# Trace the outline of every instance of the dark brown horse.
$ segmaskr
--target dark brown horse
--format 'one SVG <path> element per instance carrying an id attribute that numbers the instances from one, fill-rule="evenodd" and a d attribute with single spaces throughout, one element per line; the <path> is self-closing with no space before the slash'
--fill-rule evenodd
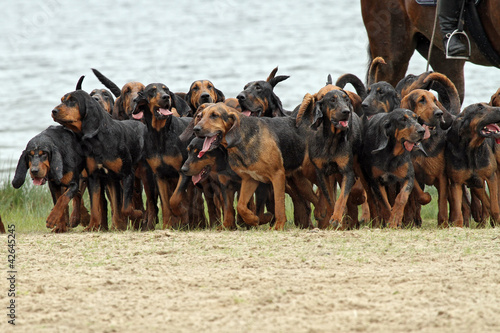
<path id="1" fill-rule="evenodd" d="M 367 31 L 370 45 L 370 59 L 380 56 L 384 58 L 388 65 L 381 68 L 378 79 L 396 85 L 405 75 L 409 61 L 415 50 L 427 58 L 429 47 L 434 25 L 436 7 L 418 5 L 415 0 L 361 0 L 361 5 L 364 24 Z M 462 102 L 464 95 L 464 60 L 447 60 L 444 55 L 442 37 L 438 24 L 436 30 L 430 62 L 433 70 L 445 74 L 453 81 L 459 92 Z M 485 32 L 496 53 L 500 55 L 500 3 L 496 0 L 482 0 L 477 6 L 477 11 Z M 470 61 L 476 64 L 487 66 L 493 66 L 481 52 L 470 37 L 472 47 Z"/>

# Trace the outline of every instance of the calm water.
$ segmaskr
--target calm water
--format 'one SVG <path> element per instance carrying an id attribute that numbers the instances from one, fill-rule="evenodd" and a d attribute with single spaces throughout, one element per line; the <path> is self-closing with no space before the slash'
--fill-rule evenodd
<path id="1" fill-rule="evenodd" d="M 352 0 L 276 1 L 241 2 L 236 0 L 210 1 L 132 1 L 124 0 L 105 3 L 101 0 L 80 1 L 72 0 L 17 0 L 4 3 L 0 25 L 0 94 L 1 106 L 0 137 L 0 163 L 1 177 L 5 178 L 5 172 L 12 169 L 29 139 L 53 123 L 50 115 L 53 108 L 65 93 L 73 90 L 80 75 L 87 75 L 82 88 L 88 91 L 102 86 L 94 77 L 89 68 L 97 68 L 121 87 L 126 81 L 163 82 L 173 91 L 186 91 L 195 79 L 209 79 L 229 97 L 235 97 L 247 82 L 265 78 L 274 67 L 279 65 L 279 74 L 291 75 L 289 79 L 279 84 L 275 90 L 287 109 L 291 109 L 301 101 L 305 93 L 314 92 L 324 85 L 327 74 L 332 74 L 334 80 L 340 75 L 350 71 L 364 79 L 367 60 L 367 40 L 361 17 L 359 2 Z M 500 85 L 499 70 L 468 64 L 466 68 L 466 105 L 478 101 L 488 101 L 491 95 Z M 408 71 L 419 74 L 425 70 L 425 61 L 416 54 Z"/>

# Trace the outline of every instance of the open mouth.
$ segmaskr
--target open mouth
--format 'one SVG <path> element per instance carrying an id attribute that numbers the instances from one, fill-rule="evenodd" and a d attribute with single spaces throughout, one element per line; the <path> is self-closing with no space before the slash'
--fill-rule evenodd
<path id="1" fill-rule="evenodd" d="M 405 149 L 410 152 L 411 152 L 414 148 L 419 147 L 419 143 L 407 141 L 404 141 L 403 146 L 404 144 Z"/>
<path id="2" fill-rule="evenodd" d="M 347 120 L 344 120 L 340 121 L 332 121 L 332 123 L 334 126 L 334 127 L 342 129 L 347 129 L 349 125 L 349 121 Z"/>
<path id="3" fill-rule="evenodd" d="M 243 108 L 242 106 L 242 110 L 241 113 L 246 116 L 249 116 L 260 117 L 262 113 L 262 108 L 260 107 L 254 110 L 249 109 L 247 108 Z"/>
<path id="4" fill-rule="evenodd" d="M 218 133 L 210 137 L 205 137 L 205 138 L 202 149 L 198 154 L 198 158 L 201 158 L 206 152 L 214 149 L 218 147 L 222 139 L 221 133 Z"/>
<path id="5" fill-rule="evenodd" d="M 194 185 L 207 178 L 210 173 L 211 169 L 211 167 L 210 165 L 206 165 L 199 174 L 192 176 L 192 181 Z"/>
<path id="6" fill-rule="evenodd" d="M 155 116 L 160 119 L 163 119 L 173 114 L 173 113 L 170 109 L 158 107 L 159 108 L 155 108 Z"/>
<path id="7" fill-rule="evenodd" d="M 45 184 L 47 180 L 47 177 L 34 177 L 32 180 L 34 185 L 40 186 Z"/>
<path id="8" fill-rule="evenodd" d="M 496 143 L 499 144 L 500 144 L 500 128 L 497 123 L 492 123 L 483 127 L 480 134 L 486 137 L 491 137 L 495 138 Z"/>
<path id="9" fill-rule="evenodd" d="M 142 119 L 144 114 L 143 115 L 143 111 L 139 111 L 141 112 L 135 113 L 132 114 L 132 118 L 138 120 Z"/>

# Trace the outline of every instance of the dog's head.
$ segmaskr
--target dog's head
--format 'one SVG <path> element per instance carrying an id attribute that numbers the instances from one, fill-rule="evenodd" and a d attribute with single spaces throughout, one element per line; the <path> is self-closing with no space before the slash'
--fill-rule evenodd
<path id="1" fill-rule="evenodd" d="M 482 144 L 485 138 L 493 138 L 497 144 L 500 144 L 500 107 L 493 107 L 483 103 L 476 103 L 465 108 L 451 127 L 458 131 L 458 134 L 462 140 L 468 140 L 470 147 L 476 147 Z"/>
<path id="2" fill-rule="evenodd" d="M 450 115 L 437 99 L 434 94 L 426 90 L 421 89 L 417 89 L 412 91 L 403 98 L 401 102 L 401 107 L 411 110 L 417 114 L 419 122 L 424 128 L 425 130 L 424 140 L 435 134 L 438 127 L 443 125 L 441 124 L 445 122 L 445 119 L 452 119 Z M 451 120 L 446 123 L 451 124 Z"/>
<path id="3" fill-rule="evenodd" d="M 224 102 L 225 98 L 224 94 L 220 90 L 215 87 L 211 81 L 207 80 L 197 80 L 192 83 L 187 94 L 186 93 L 185 99 L 186 101 L 193 111 L 197 110 L 199 106 L 205 103 L 211 103 Z"/>
<path id="4" fill-rule="evenodd" d="M 411 110 L 398 108 L 389 113 L 384 115 L 379 123 L 379 133 L 378 148 L 372 151 L 372 153 L 376 153 L 385 149 L 391 142 L 394 147 L 393 155 L 396 156 L 401 154 L 405 151 L 412 151 L 415 147 L 419 146 L 420 141 L 424 138 L 425 130 L 418 122 L 418 116 L 413 112 Z"/>
<path id="5" fill-rule="evenodd" d="M 202 153 L 212 150 L 222 145 L 227 147 L 231 147 L 238 143 L 241 139 L 236 131 L 239 127 L 240 119 L 240 112 L 230 107 L 223 103 L 218 103 L 216 104 L 204 104 L 200 106 L 193 120 L 193 125 L 192 130 L 197 137 L 204 138 L 204 144 L 202 149 Z"/>
<path id="6" fill-rule="evenodd" d="M 203 151 L 205 140 L 204 138 L 195 137 L 190 143 L 187 148 L 188 156 L 181 169 L 181 172 L 188 176 L 192 176 L 192 180 L 195 185 L 208 177 L 211 171 L 218 171 L 224 168 L 220 165 L 224 164 L 226 155 L 222 148 L 215 149 L 204 152 Z"/>
<path id="7" fill-rule="evenodd" d="M 122 87 L 120 95 L 116 100 L 113 110 L 113 118 L 120 120 L 129 119 L 131 118 L 135 107 L 135 100 L 140 92 L 144 91 L 145 87 L 142 83 L 138 82 L 128 82 Z"/>
<path id="8" fill-rule="evenodd" d="M 364 115 L 369 118 L 378 113 L 386 113 L 390 112 L 396 108 L 400 106 L 400 98 L 397 92 L 393 86 L 385 81 L 381 81 L 373 84 L 368 88 L 367 93 L 367 97 L 363 101 L 361 105 Z"/>
<path id="9" fill-rule="evenodd" d="M 94 99 L 102 106 L 104 110 L 110 114 L 112 114 L 114 106 L 114 99 L 112 94 L 106 89 L 95 89 L 91 91 L 90 96 Z"/>
<path id="10" fill-rule="evenodd" d="M 63 161 L 60 152 L 50 139 L 42 133 L 36 136 L 29 141 L 25 149 L 22 153 L 17 165 L 15 175 L 12 181 L 13 188 L 18 188 L 22 186 L 25 180 L 28 169 L 34 185 L 44 185 L 49 178 L 50 175 L 58 180 L 61 180 L 63 176 Z"/>
<path id="11" fill-rule="evenodd" d="M 282 104 L 280 100 L 273 90 L 278 83 L 289 78 L 289 76 L 275 76 L 277 69 L 276 67 L 265 81 L 262 80 L 250 82 L 245 86 L 243 91 L 236 96 L 242 109 L 242 113 L 248 116 L 264 116 L 269 117 L 284 116 Z"/>
<path id="12" fill-rule="evenodd" d="M 353 109 L 351 101 L 347 93 L 342 90 L 333 90 L 324 95 L 324 97 L 317 103 L 318 112 L 316 112 L 316 117 L 320 116 L 322 117 L 314 120 L 313 125 L 317 127 L 322 118 L 329 125 L 331 132 L 344 131 L 348 129 L 352 115 Z"/>
<path id="13" fill-rule="evenodd" d="M 161 130 L 163 128 L 167 128 L 171 122 L 172 116 L 178 117 L 179 115 L 176 108 L 176 97 L 174 93 L 169 90 L 167 86 L 161 83 L 153 83 L 147 85 L 143 91 L 138 93 L 138 95 L 134 101 L 135 103 L 134 111 L 132 113 L 132 117 L 137 120 L 142 120 L 149 126 L 151 126 L 157 130 Z"/>

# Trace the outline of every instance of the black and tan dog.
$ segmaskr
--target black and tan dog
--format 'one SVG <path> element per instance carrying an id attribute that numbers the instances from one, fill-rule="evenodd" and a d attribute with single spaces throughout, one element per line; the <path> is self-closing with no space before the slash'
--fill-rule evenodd
<path id="1" fill-rule="evenodd" d="M 163 228 L 169 228 L 182 222 L 171 212 L 170 199 L 177 185 L 180 170 L 187 156 L 187 147 L 189 140 L 181 141 L 179 137 L 193 118 L 174 116 L 178 100 L 175 94 L 170 91 L 167 86 L 161 83 L 152 83 L 147 85 L 144 91 L 135 99 L 136 107 L 133 113 L 133 118 L 143 120 L 148 129 L 145 145 L 145 159 L 155 175 L 157 186 L 161 200 L 163 220 Z M 194 211 L 195 207 L 190 206 L 189 212 L 193 214 L 190 221 L 183 221 L 184 223 L 191 222 L 198 224 L 194 219 L 204 219 L 199 211 Z M 191 204 L 190 200 L 185 199 L 181 204 Z"/>
<path id="2" fill-rule="evenodd" d="M 495 156 L 496 145 L 500 144 L 500 107 L 492 107 L 487 104 L 480 103 L 467 106 L 458 116 L 447 133 L 446 158 L 453 163 L 447 163 L 447 171 L 450 182 L 451 209 L 450 214 L 450 222 L 459 227 L 463 227 L 463 217 L 461 211 L 463 195 L 463 189 L 462 185 L 466 184 L 479 198 L 490 215 L 492 221 L 496 226 L 500 221 L 500 217 L 497 160 Z M 486 193 L 484 184 L 485 180 L 488 185 L 489 191 L 489 199 Z"/>
<path id="3" fill-rule="evenodd" d="M 308 153 L 302 169 L 303 174 L 322 189 L 323 196 L 331 207 L 328 211 L 327 221 L 333 226 L 347 230 L 348 226 L 344 218 L 344 213 L 348 198 L 356 179 L 355 168 L 360 173 L 357 157 L 360 150 L 362 140 L 360 119 L 353 109 L 350 97 L 344 90 L 334 89 L 325 94 L 321 99 L 314 104 L 314 97 L 308 94 L 304 99 L 296 119 L 297 127 L 302 124 L 309 125 L 318 130 L 311 132 L 307 141 L 308 147 Z M 332 206 L 335 194 L 333 186 L 337 185 L 328 180 L 330 176 L 334 177 L 340 185 L 340 194 L 335 203 L 335 207 Z M 349 214 L 353 219 L 353 225 L 357 225 L 357 210 Z M 320 220 L 319 227 L 324 228 L 328 226 Z"/>
<path id="4" fill-rule="evenodd" d="M 192 139 L 187 148 L 188 156 L 180 171 L 186 176 L 190 177 L 195 185 L 202 183 L 207 180 L 214 185 L 214 198 L 222 197 L 223 220 L 222 227 L 225 229 L 236 229 L 235 219 L 234 200 L 236 192 L 240 190 L 241 179 L 235 172 L 230 169 L 227 160 L 228 154 L 226 149 L 222 145 L 216 148 L 202 153 L 205 139 L 196 137 Z M 207 204 L 209 203 L 207 198 Z"/>
<path id="5" fill-rule="evenodd" d="M 385 222 L 391 227 L 395 228 L 401 225 L 405 206 L 414 185 L 414 171 L 410 153 L 424 137 L 425 129 L 419 124 L 417 115 L 408 109 L 397 109 L 389 113 L 380 113 L 373 116 L 365 125 L 365 130 L 363 140 L 363 146 L 360 157 L 363 183 L 365 184 L 370 212 L 374 225 L 378 225 L 380 221 Z M 389 200 L 386 187 L 399 188 L 393 205 Z"/>
<path id="6" fill-rule="evenodd" d="M 87 211 L 83 204 L 79 190 L 79 183 L 80 175 L 84 168 L 85 160 L 75 134 L 62 126 L 51 126 L 31 139 L 19 159 L 12 184 L 14 188 L 20 188 L 24 183 L 28 170 L 34 185 L 43 185 L 48 182 L 53 202 L 55 206 L 47 218 L 46 226 L 54 232 L 67 232 L 68 218 L 68 202 L 73 199 L 74 208 L 71 219 L 71 224 L 77 224 L 77 222 L 88 222 L 89 218 Z"/>
<path id="7" fill-rule="evenodd" d="M 95 89 L 91 91 L 90 96 L 96 100 L 103 108 L 103 109 L 111 115 L 112 115 L 114 107 L 114 100 L 113 96 L 109 90 L 105 89 Z"/>
<path id="8" fill-rule="evenodd" d="M 188 91 L 185 96 L 185 100 L 191 109 L 191 111 L 187 116 L 193 116 L 199 106 L 205 103 L 212 103 L 223 102 L 225 101 L 225 97 L 222 91 L 216 88 L 212 82 L 208 80 L 197 80 L 192 83 Z"/>
<path id="9" fill-rule="evenodd" d="M 242 179 L 240 195 L 237 207 L 238 213 L 248 225 L 255 226 L 260 224 L 259 217 L 247 207 L 250 200 L 260 183 L 271 183 L 273 187 L 275 210 L 275 229 L 282 230 L 286 222 L 285 205 L 284 201 L 285 197 L 286 176 L 301 168 L 305 154 L 305 135 L 295 127 L 295 119 L 290 117 L 248 117 L 222 103 L 202 105 L 198 111 L 193 123 L 193 130 L 197 137 L 205 138 L 202 153 L 217 148 L 220 144 L 228 150 L 228 162 L 231 169 Z"/>
<path id="10" fill-rule="evenodd" d="M 88 174 L 88 186 L 91 202 L 91 219 L 87 231 L 107 230 L 107 204 L 104 193 L 107 186 L 113 211 L 113 227 L 119 230 L 127 229 L 127 217 L 139 221 L 143 215 L 142 211 L 133 209 L 132 198 L 134 187 L 134 170 L 143 161 L 144 141 L 147 130 L 145 125 L 140 122 L 131 120 L 121 121 L 114 120 L 89 94 L 82 90 L 77 90 L 66 94 L 62 97 L 61 102 L 51 113 L 54 120 L 75 133 L 79 141 L 86 160 L 85 168 Z"/>
<path id="11" fill-rule="evenodd" d="M 283 108 L 282 103 L 278 96 L 273 91 L 274 87 L 280 82 L 289 78 L 289 76 L 275 76 L 278 70 L 277 66 L 270 74 L 266 80 L 252 81 L 245 85 L 244 90 L 237 95 L 238 100 L 243 114 L 247 116 L 268 117 L 278 117 L 285 116 L 285 112 Z"/>

